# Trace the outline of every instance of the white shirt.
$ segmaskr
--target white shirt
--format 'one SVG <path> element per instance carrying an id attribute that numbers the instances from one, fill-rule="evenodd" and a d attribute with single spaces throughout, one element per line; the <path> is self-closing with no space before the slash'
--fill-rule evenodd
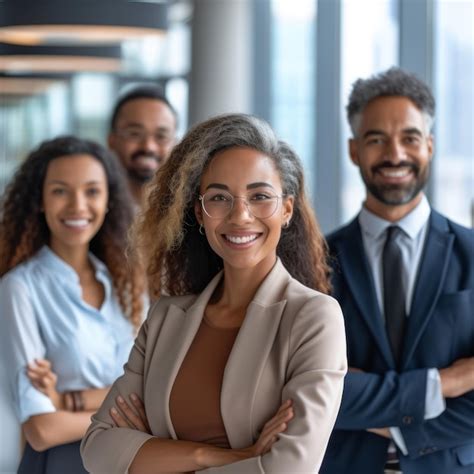
<path id="1" fill-rule="evenodd" d="M 404 286 L 406 297 L 405 305 L 407 317 L 409 317 L 417 276 L 426 238 L 431 210 L 424 194 L 419 204 L 409 213 L 397 222 L 392 222 L 382 219 L 363 207 L 358 217 L 362 233 L 362 237 L 365 253 L 374 278 L 376 294 L 381 314 L 384 316 L 382 270 L 382 253 L 386 238 L 388 227 L 395 225 L 404 231 L 397 236 L 396 242 L 399 246 L 402 254 L 403 272 L 401 282 Z M 428 372 L 425 400 L 425 410 L 424 419 L 430 419 L 439 416 L 446 408 L 445 401 L 442 395 L 441 383 L 438 369 L 432 367 Z M 403 453 L 407 454 L 406 446 L 399 428 L 394 427 L 390 428 L 393 439 Z"/>

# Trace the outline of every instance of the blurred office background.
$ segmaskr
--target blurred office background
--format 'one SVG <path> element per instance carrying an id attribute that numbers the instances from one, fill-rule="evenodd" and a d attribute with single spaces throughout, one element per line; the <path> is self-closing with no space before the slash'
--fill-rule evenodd
<path id="1" fill-rule="evenodd" d="M 180 136 L 191 124 L 217 113 L 234 111 L 254 113 L 268 120 L 280 136 L 295 148 L 304 162 L 313 203 L 324 232 L 332 230 L 356 214 L 365 196 L 357 168 L 350 163 L 346 149 L 349 131 L 345 118 L 345 106 L 352 81 L 397 65 L 412 71 L 432 86 L 437 102 L 437 117 L 434 131 L 436 148 L 428 194 L 433 206 L 457 222 L 472 227 L 474 202 L 474 0 L 193 0 L 157 1 L 91 0 L 0 0 L 0 194 L 20 161 L 41 141 L 59 134 L 72 133 L 105 143 L 111 109 L 118 94 L 127 87 L 138 82 L 160 83 L 178 112 Z M 9 44 L 12 33 L 6 13 L 13 4 L 20 5 L 19 14 L 26 15 L 30 7 L 40 4 L 43 16 L 49 13 L 56 18 L 61 9 L 79 9 L 80 17 L 89 16 L 89 24 L 98 23 L 98 14 L 109 7 L 109 20 L 113 18 L 122 2 L 138 10 L 145 4 L 159 4 L 160 17 L 155 30 L 149 29 L 144 36 L 122 35 L 119 40 L 89 44 L 88 30 L 71 40 L 64 31 L 46 36 L 44 50 L 36 49 L 34 64 L 26 54 L 36 48 L 28 38 L 20 45 Z M 9 430 L 15 419 L 0 406 L 0 418 L 5 419 L 0 450 L 0 472 L 10 472 L 18 454 L 18 431 Z M 67 58 L 55 65 L 47 61 L 48 48 L 71 48 L 70 42 L 76 42 L 94 56 L 77 64 Z"/>

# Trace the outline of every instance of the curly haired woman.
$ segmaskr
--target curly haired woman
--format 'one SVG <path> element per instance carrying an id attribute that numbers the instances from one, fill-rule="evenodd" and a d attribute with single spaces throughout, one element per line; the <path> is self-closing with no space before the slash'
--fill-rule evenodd
<path id="1" fill-rule="evenodd" d="M 290 147 L 277 140 L 268 124 L 252 116 L 233 114 L 216 117 L 192 128 L 154 178 L 147 207 L 136 230 L 137 249 L 144 253 L 151 288 L 159 298 L 151 309 L 132 350 L 124 375 L 115 382 L 81 444 L 85 466 L 92 472 L 137 473 L 204 472 L 223 473 L 317 473 L 338 411 L 346 368 L 345 339 L 342 315 L 338 303 L 326 294 L 329 288 L 325 245 L 305 193 L 301 163 Z"/>
<path id="2" fill-rule="evenodd" d="M 120 166 L 106 150 L 95 143 L 69 136 L 44 142 L 26 158 L 16 173 L 5 194 L 0 212 L 0 299 L 2 303 L 2 351 L 11 384 L 14 405 L 27 443 L 18 473 L 85 473 L 79 454 L 79 442 L 90 422 L 91 413 L 99 407 L 111 384 L 120 374 L 133 342 L 134 330 L 140 323 L 142 311 L 143 284 L 138 267 L 130 270 L 124 263 L 127 231 L 132 222 L 133 212 Z"/>

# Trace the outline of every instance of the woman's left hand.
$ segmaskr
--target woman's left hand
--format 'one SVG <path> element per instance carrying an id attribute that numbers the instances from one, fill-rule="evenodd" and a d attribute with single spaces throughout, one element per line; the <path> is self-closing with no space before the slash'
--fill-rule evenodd
<path id="1" fill-rule="evenodd" d="M 151 434 L 151 430 L 147 419 L 144 406 L 142 401 L 136 394 L 132 393 L 129 398 L 129 402 L 125 401 L 120 395 L 115 399 L 119 410 L 114 407 L 110 410 L 110 414 L 117 427 L 130 428 Z"/>
<path id="2" fill-rule="evenodd" d="M 41 392 L 50 398 L 56 409 L 60 410 L 64 409 L 64 402 L 62 394 L 56 390 L 57 376 L 52 370 L 50 361 L 46 359 L 41 359 L 37 358 L 33 363 L 29 363 L 27 367 L 27 375 L 34 387 Z"/>

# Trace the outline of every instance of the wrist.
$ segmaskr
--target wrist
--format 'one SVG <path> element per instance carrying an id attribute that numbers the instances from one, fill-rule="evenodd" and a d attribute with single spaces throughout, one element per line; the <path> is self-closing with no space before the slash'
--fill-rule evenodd
<path id="1" fill-rule="evenodd" d="M 451 369 L 449 368 L 441 369 L 439 371 L 441 387 L 442 394 L 444 398 L 449 398 L 454 397 L 455 387 L 456 380 L 451 377 Z"/>
<path id="2" fill-rule="evenodd" d="M 55 392 L 55 393 L 51 395 L 51 400 L 57 411 L 66 410 L 65 403 L 65 394 L 63 393 Z"/>
<path id="3" fill-rule="evenodd" d="M 256 456 L 253 446 L 241 449 L 232 449 L 220 448 L 212 446 L 199 446 L 195 452 L 195 463 L 203 469 L 207 468 L 216 467 L 227 464 L 229 464 L 250 458 Z"/>

